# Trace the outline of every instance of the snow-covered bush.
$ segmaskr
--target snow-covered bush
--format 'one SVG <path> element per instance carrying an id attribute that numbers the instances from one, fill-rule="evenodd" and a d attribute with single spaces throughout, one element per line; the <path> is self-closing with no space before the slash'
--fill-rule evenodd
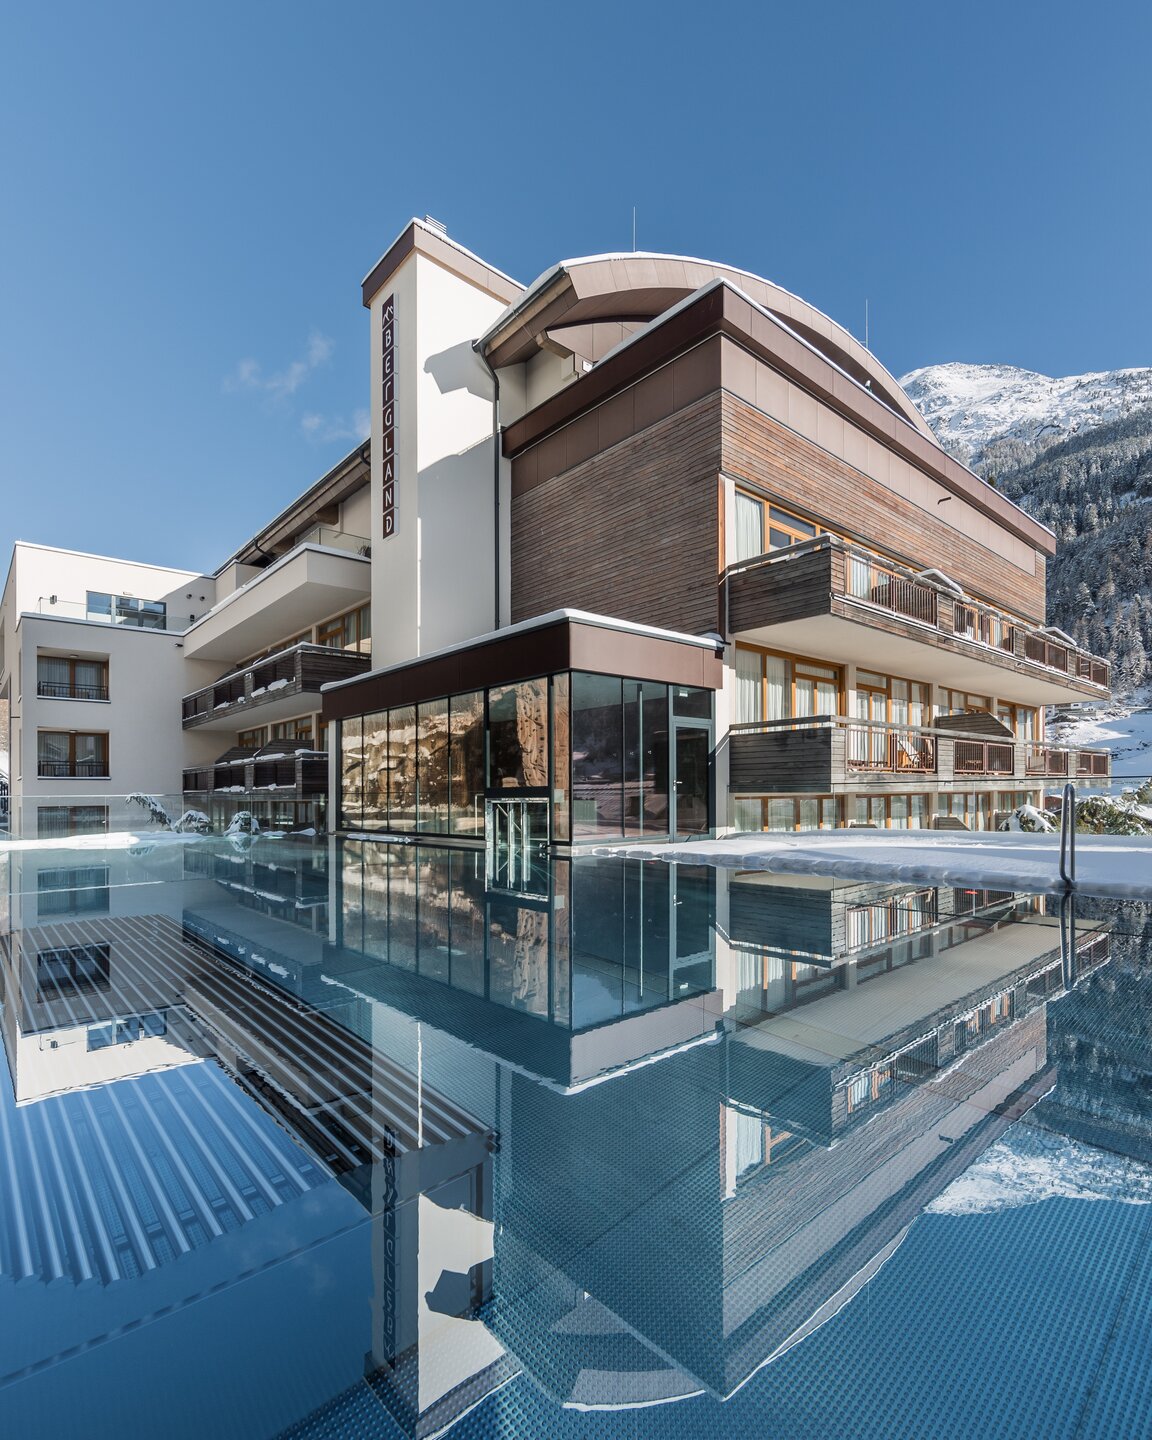
<path id="1" fill-rule="evenodd" d="M 239 835 L 259 835 L 261 829 L 258 819 L 250 811 L 240 810 L 232 818 L 225 833 L 230 836 Z"/>
<path id="2" fill-rule="evenodd" d="M 126 805 L 138 805 L 148 812 L 150 822 L 169 830 L 173 829 L 173 823 L 167 810 L 157 797 L 141 792 L 135 792 L 126 796 Z"/>
<path id="3" fill-rule="evenodd" d="M 184 833 L 205 835 L 211 833 L 211 821 L 208 815 L 197 809 L 186 809 L 182 814 L 173 827 L 178 833 Z"/>
<path id="4" fill-rule="evenodd" d="M 1059 827 L 1048 814 L 1029 804 L 1025 804 L 1016 808 L 1000 826 L 1001 831 L 1008 831 L 1034 833 L 1052 833 Z"/>

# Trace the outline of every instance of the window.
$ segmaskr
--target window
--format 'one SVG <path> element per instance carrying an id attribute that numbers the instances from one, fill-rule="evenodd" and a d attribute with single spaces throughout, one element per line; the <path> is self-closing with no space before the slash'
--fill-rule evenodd
<path id="1" fill-rule="evenodd" d="M 856 796 L 854 818 L 856 825 L 863 827 L 906 829 L 918 829 L 929 828 L 931 823 L 931 797 L 925 794 L 885 796 Z"/>
<path id="2" fill-rule="evenodd" d="M 825 532 L 814 523 L 746 492 L 737 489 L 735 499 L 735 561 L 752 559 L 773 550 L 790 546 L 813 538 Z"/>
<path id="3" fill-rule="evenodd" d="M 731 823 L 740 831 L 782 831 L 838 828 L 842 824 L 840 801 L 834 796 L 772 797 L 747 796 L 734 798 Z"/>
<path id="4" fill-rule="evenodd" d="M 237 735 L 237 746 L 245 748 L 258 748 L 266 744 L 267 728 L 262 726 L 240 731 Z"/>
<path id="5" fill-rule="evenodd" d="M 39 731 L 38 736 L 38 775 L 44 778 L 109 778 L 107 732 Z"/>
<path id="6" fill-rule="evenodd" d="M 86 619 L 144 629 L 164 630 L 166 626 L 166 602 L 139 599 L 131 596 L 89 591 L 87 595 Z"/>
<path id="7" fill-rule="evenodd" d="M 103 701 L 109 700 L 107 660 L 41 655 L 37 657 L 37 695 L 42 698 L 58 698 Z"/>
<path id="8" fill-rule="evenodd" d="M 992 706 L 991 698 L 987 696 L 968 693 L 950 689 L 943 692 L 945 699 L 945 713 L 949 715 L 959 715 L 976 711 L 991 712 Z"/>
<path id="9" fill-rule="evenodd" d="M 370 653 L 370 604 L 365 604 L 352 611 L 325 622 L 317 627 L 317 643 L 323 646 L 362 653 Z"/>
<path id="10" fill-rule="evenodd" d="M 841 709 L 841 673 L 840 668 L 801 658 L 773 654 L 738 645 L 736 651 L 736 723 L 744 723 L 839 714 Z"/>
<path id="11" fill-rule="evenodd" d="M 1041 735 L 1040 712 L 1033 707 L 1000 702 L 996 710 L 997 718 L 1011 730 L 1018 741 L 1029 744 L 1037 743 Z"/>
<path id="12" fill-rule="evenodd" d="M 271 725 L 271 741 L 292 741 L 311 744 L 313 739 L 313 723 L 311 715 Z"/>
<path id="13" fill-rule="evenodd" d="M 38 913 L 40 917 L 54 915 L 107 913 L 109 908 L 109 868 L 104 866 L 44 869 L 38 876 Z"/>
<path id="14" fill-rule="evenodd" d="M 79 834 L 108 832 L 108 806 L 40 806 L 37 812 L 38 838 L 56 838 Z"/>

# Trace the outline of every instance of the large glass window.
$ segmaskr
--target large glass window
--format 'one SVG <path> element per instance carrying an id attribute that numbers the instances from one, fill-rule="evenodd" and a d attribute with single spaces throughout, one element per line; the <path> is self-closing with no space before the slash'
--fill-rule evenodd
<path id="1" fill-rule="evenodd" d="M 548 785 L 548 681 L 543 677 L 489 690 L 489 786 L 494 789 L 542 788 Z"/>
<path id="2" fill-rule="evenodd" d="M 389 817 L 389 798 L 391 769 L 389 738 L 389 714 L 385 711 L 366 714 L 363 718 L 363 821 L 365 825 L 387 826 Z"/>
<path id="3" fill-rule="evenodd" d="M 47 778 L 107 778 L 109 774 L 108 763 L 108 734 L 99 732 L 39 731 L 38 736 L 38 775 Z"/>
<path id="4" fill-rule="evenodd" d="M 97 621 L 132 627 L 162 630 L 166 628 L 166 602 L 145 600 L 130 596 L 88 591 L 87 595 L 86 618 L 91 621 Z"/>
<path id="5" fill-rule="evenodd" d="M 388 766 L 390 771 L 389 794 L 389 828 L 411 833 L 417 829 L 417 806 L 418 784 L 416 708 L 413 704 L 394 708 L 389 713 Z"/>
<path id="6" fill-rule="evenodd" d="M 446 698 L 420 704 L 417 708 L 418 830 L 444 834 L 448 832 L 449 786 L 449 703 Z"/>
<path id="7" fill-rule="evenodd" d="M 451 696 L 450 707 L 449 779 L 449 828 L 454 835 L 483 835 L 485 821 L 484 804 L 484 762 L 485 748 L 483 691 Z"/>
<path id="8" fill-rule="evenodd" d="M 571 839 L 571 799 L 570 676 L 560 673 L 552 678 L 552 756 L 553 772 L 552 815 L 553 836 L 558 842 Z"/>
<path id="9" fill-rule="evenodd" d="M 109 700 L 108 685 L 108 668 L 106 660 L 87 660 L 71 657 L 37 655 L 37 694 L 42 698 L 60 698 L 105 701 Z"/>
<path id="10" fill-rule="evenodd" d="M 621 678 L 575 672 L 572 676 L 571 724 L 572 742 L 573 836 L 578 838 L 623 832 L 623 750 L 622 682 Z"/>
<path id="11" fill-rule="evenodd" d="M 341 814 L 343 827 L 359 829 L 363 822 L 364 765 L 363 734 L 363 724 L 360 718 L 342 720 L 340 727 L 341 767 Z"/>
<path id="12" fill-rule="evenodd" d="M 669 821 L 668 805 L 669 797 L 668 779 L 669 747 L 667 685 L 626 679 L 623 684 L 624 764 L 624 834 L 667 834 Z"/>

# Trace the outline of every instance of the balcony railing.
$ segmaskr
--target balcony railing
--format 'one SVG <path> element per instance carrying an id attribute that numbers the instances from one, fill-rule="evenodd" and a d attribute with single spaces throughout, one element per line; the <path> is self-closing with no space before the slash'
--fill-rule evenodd
<path id="1" fill-rule="evenodd" d="M 42 778 L 109 778 L 108 762 L 104 760 L 80 761 L 49 761 L 41 759 L 38 763 L 38 776 Z"/>
<path id="2" fill-rule="evenodd" d="M 873 724 L 849 724 L 847 728 L 847 764 L 850 769 L 890 771 L 904 773 L 932 773 L 937 769 L 936 736 L 922 730 L 905 728 L 889 729 Z"/>
<path id="3" fill-rule="evenodd" d="M 730 729 L 730 781 L 733 791 L 780 793 L 811 790 L 830 785 L 912 782 L 922 776 L 940 784 L 975 777 L 1022 781 L 1073 775 L 1106 778 L 1110 772 L 1109 752 L 1058 748 L 928 727 L 900 726 L 843 716 L 829 715 L 737 724 Z"/>
<path id="4" fill-rule="evenodd" d="M 236 747 L 228 751 L 212 766 L 202 766 L 186 769 L 183 773 L 184 794 L 208 798 L 214 793 L 253 797 L 278 791 L 281 798 L 289 791 L 288 798 L 311 798 L 327 794 L 328 764 L 327 754 L 309 749 L 294 741 L 277 741 L 257 749 Z"/>
<path id="5" fill-rule="evenodd" d="M 875 604 L 911 619 L 934 626 L 938 625 L 939 597 L 938 592 L 922 582 L 883 565 L 866 553 L 852 550 L 847 553 L 847 592 L 852 598 Z"/>
<path id="6" fill-rule="evenodd" d="M 41 698 L 53 698 L 98 701 L 109 701 L 109 691 L 107 685 L 76 684 L 39 680 L 37 684 L 37 695 Z"/>
<path id="7" fill-rule="evenodd" d="M 731 566 L 726 574 L 735 630 L 778 622 L 778 616 L 758 618 L 768 605 L 783 620 L 828 613 L 829 597 L 874 609 L 1026 665 L 1034 665 L 1106 691 L 1110 679 L 1108 662 L 1080 650 L 1041 627 L 1032 626 L 967 597 L 932 571 L 917 573 L 886 562 L 838 537 L 824 535 Z M 780 573 L 783 590 L 759 601 L 747 592 L 747 579 L 759 572 Z M 821 557 L 833 556 L 831 575 L 808 573 Z M 750 621 L 741 621 L 737 612 L 753 611 Z"/>
<path id="8" fill-rule="evenodd" d="M 262 704 L 300 694 L 318 693 L 323 684 L 361 673 L 371 667 L 369 655 L 307 643 L 303 643 L 262 659 L 243 669 L 229 674 L 204 689 L 184 697 L 181 703 L 184 728 L 188 728 L 241 711 L 245 714 Z"/>
<path id="9" fill-rule="evenodd" d="M 955 739 L 953 766 L 955 774 L 967 774 L 1012 776 L 1015 772 L 1015 746 L 1011 741 L 997 742 L 978 740 Z"/>

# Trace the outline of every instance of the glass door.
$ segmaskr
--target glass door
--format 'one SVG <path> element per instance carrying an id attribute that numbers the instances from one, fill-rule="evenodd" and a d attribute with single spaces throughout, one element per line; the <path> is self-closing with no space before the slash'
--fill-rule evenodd
<path id="1" fill-rule="evenodd" d="M 711 726 L 678 722 L 674 725 L 674 775 L 671 832 L 673 838 L 682 839 L 706 835 L 711 828 L 711 786 L 710 782 Z"/>

